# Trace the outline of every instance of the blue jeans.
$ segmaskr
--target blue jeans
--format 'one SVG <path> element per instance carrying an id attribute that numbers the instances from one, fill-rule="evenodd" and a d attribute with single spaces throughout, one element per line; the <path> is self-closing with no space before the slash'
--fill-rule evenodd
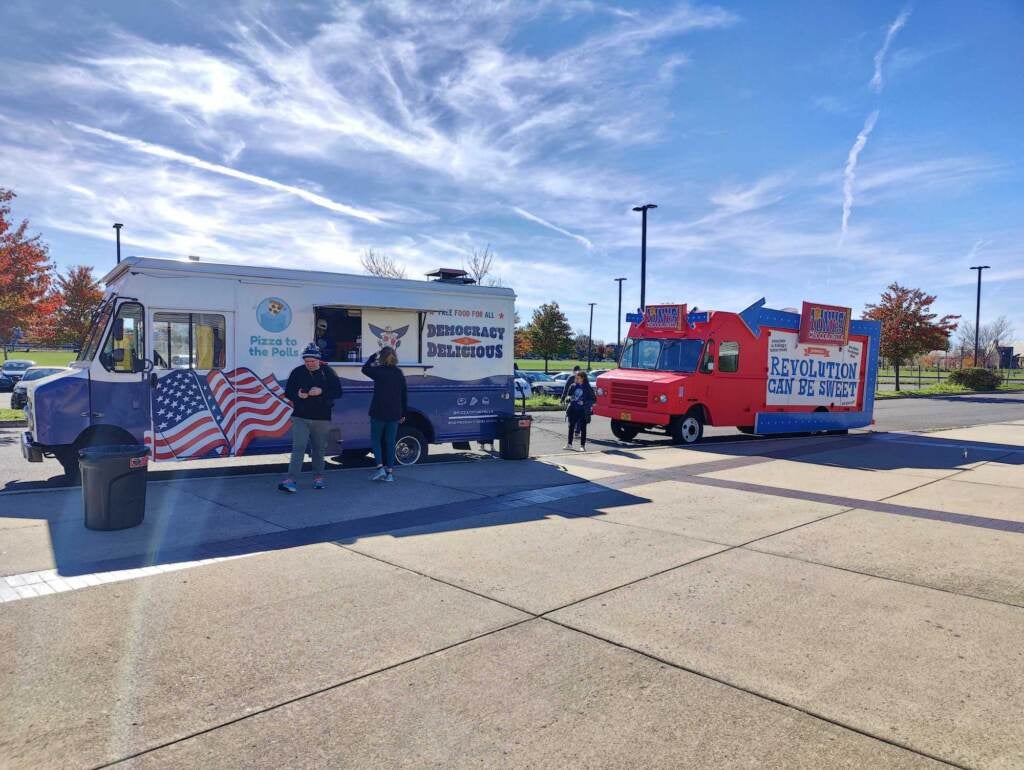
<path id="1" fill-rule="evenodd" d="M 395 449 L 399 421 L 385 421 L 371 418 L 371 445 L 378 465 L 391 469 L 395 461 Z"/>

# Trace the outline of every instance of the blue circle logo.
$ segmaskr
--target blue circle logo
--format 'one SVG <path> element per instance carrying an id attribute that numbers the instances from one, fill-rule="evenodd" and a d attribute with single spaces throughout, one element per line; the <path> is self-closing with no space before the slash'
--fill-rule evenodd
<path id="1" fill-rule="evenodd" d="M 256 312 L 258 322 L 262 328 L 269 332 L 281 332 L 288 328 L 292 319 L 292 312 L 289 305 L 282 299 L 277 297 L 268 297 L 261 301 L 257 307 Z"/>

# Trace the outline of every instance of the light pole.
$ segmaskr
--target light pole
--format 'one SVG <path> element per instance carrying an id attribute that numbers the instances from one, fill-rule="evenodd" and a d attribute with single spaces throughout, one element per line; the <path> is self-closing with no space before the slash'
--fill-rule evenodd
<path id="1" fill-rule="evenodd" d="M 970 269 L 978 271 L 977 276 L 976 313 L 974 352 L 974 357 L 973 366 L 978 367 L 979 346 L 980 316 L 980 300 L 982 273 L 983 269 L 990 269 L 990 266 L 972 266 Z"/>
<path id="2" fill-rule="evenodd" d="M 593 317 L 593 310 L 596 303 L 593 302 L 589 303 L 590 309 L 590 318 L 588 336 L 587 361 L 587 366 L 586 370 L 589 378 L 589 373 L 591 366 L 592 337 Z"/>
<path id="3" fill-rule="evenodd" d="M 121 259 L 121 253 L 120 234 L 123 223 L 115 223 L 111 226 L 116 230 L 117 258 L 117 263 L 120 263 Z"/>
<path id="4" fill-rule="evenodd" d="M 649 209 L 657 208 L 656 204 L 647 203 L 641 206 L 633 207 L 633 211 L 642 212 L 642 233 L 641 256 L 641 275 L 640 298 L 640 304 L 641 310 L 645 309 L 646 261 L 647 219 L 647 213 Z"/>
<path id="5" fill-rule="evenodd" d="M 622 277 L 613 279 L 618 283 L 618 304 L 617 327 L 616 350 L 616 356 L 618 357 L 621 351 L 621 332 L 622 310 L 622 282 L 628 279 Z"/>

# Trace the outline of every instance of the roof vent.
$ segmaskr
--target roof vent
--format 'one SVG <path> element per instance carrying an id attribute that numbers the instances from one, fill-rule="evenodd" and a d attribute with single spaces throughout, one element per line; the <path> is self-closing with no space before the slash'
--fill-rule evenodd
<path id="1" fill-rule="evenodd" d="M 459 269 L 444 268 L 440 268 L 432 272 L 426 274 L 428 279 L 444 282 L 462 284 L 473 284 L 477 282 L 470 276 L 467 271 Z"/>
<path id="2" fill-rule="evenodd" d="M 195 262 L 199 262 L 200 260 L 200 256 L 194 255 L 188 255 L 187 260 Z"/>

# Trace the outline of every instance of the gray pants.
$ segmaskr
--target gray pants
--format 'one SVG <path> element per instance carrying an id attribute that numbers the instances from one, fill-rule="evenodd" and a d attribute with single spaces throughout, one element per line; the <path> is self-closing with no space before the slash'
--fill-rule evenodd
<path id="1" fill-rule="evenodd" d="M 314 473 L 318 475 L 323 472 L 325 461 L 325 451 L 331 424 L 330 420 L 311 420 L 292 416 L 292 450 L 289 465 L 289 477 L 294 478 L 301 472 L 307 445 L 311 445 L 312 467 Z"/>

